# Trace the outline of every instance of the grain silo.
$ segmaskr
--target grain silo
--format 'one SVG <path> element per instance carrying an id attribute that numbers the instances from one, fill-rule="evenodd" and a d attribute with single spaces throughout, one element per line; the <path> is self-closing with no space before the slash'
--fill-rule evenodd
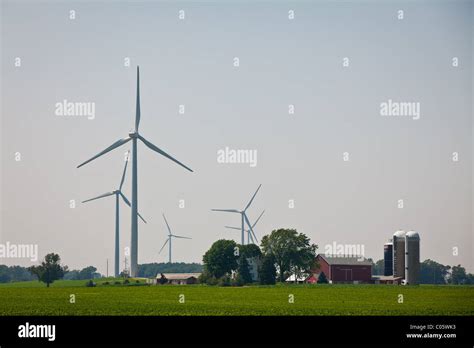
<path id="1" fill-rule="evenodd" d="M 399 229 L 393 236 L 393 277 L 405 277 L 405 232 Z"/>
<path id="2" fill-rule="evenodd" d="M 389 242 L 391 243 L 385 243 L 384 246 L 384 276 L 389 276 L 393 275 L 393 243 Z"/>
<path id="3" fill-rule="evenodd" d="M 420 269 L 420 238 L 418 233 L 414 231 L 408 231 L 405 236 L 405 284 L 413 285 L 418 284 L 419 275 Z"/>

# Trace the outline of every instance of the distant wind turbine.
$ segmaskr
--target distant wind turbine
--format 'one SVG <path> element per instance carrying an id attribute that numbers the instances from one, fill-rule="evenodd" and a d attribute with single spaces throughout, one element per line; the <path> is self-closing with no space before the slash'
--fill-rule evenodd
<path id="1" fill-rule="evenodd" d="M 233 213 L 237 213 L 241 214 L 241 244 L 244 245 L 245 243 L 245 222 L 254 236 L 255 236 L 252 225 L 250 223 L 248 218 L 246 214 L 246 211 L 250 206 L 259 190 L 262 185 L 260 184 L 257 189 L 256 191 L 247 205 L 244 209 L 240 211 L 235 209 L 210 209 L 213 211 L 228 212 Z"/>
<path id="2" fill-rule="evenodd" d="M 120 264 L 119 255 L 119 244 L 120 240 L 119 235 L 119 226 L 120 222 L 119 215 L 119 197 L 121 197 L 124 202 L 129 206 L 131 206 L 130 202 L 122 192 L 122 188 L 125 180 L 125 176 L 128 162 L 129 152 L 127 152 L 126 161 L 124 168 L 123 173 L 119 187 L 117 190 L 103 194 L 94 198 L 89 199 L 82 202 L 84 203 L 103 198 L 110 196 L 115 195 L 116 199 L 116 210 L 115 233 L 115 260 L 114 271 L 115 277 L 119 277 L 119 262 Z M 139 214 L 138 214 L 142 221 L 146 223 L 143 217 Z"/>
<path id="3" fill-rule="evenodd" d="M 257 219 L 252 226 L 252 230 L 248 229 L 245 230 L 246 233 L 247 231 L 247 242 L 249 245 L 251 240 L 254 245 L 256 241 L 258 244 L 258 240 L 254 232 L 254 229 L 256 225 L 264 213 L 266 211 L 264 210 Z M 225 226 L 225 228 L 237 230 L 241 231 L 241 228 L 229 226 Z"/>
<path id="4" fill-rule="evenodd" d="M 173 235 L 169 225 L 164 214 L 163 213 L 163 217 L 165 221 L 169 233 L 167 239 L 160 250 L 159 253 L 160 254 L 163 249 L 166 245 L 168 242 L 169 248 L 169 262 L 171 265 L 172 261 L 172 238 L 190 239 L 192 238 L 174 235 Z"/>
<path id="5" fill-rule="evenodd" d="M 138 133 L 141 112 L 140 111 L 139 68 L 137 65 L 137 83 L 136 106 L 135 130 L 130 132 L 127 137 L 120 139 L 101 152 L 79 165 L 78 168 L 109 152 L 114 149 L 120 147 L 132 139 L 132 177 L 131 228 L 131 257 L 130 274 L 133 278 L 137 276 L 138 266 L 138 186 L 137 182 L 138 178 L 137 149 L 137 140 L 140 139 L 146 146 L 152 150 L 173 161 L 188 170 L 192 172 L 192 169 L 191 169 L 162 150 L 147 140 Z"/>

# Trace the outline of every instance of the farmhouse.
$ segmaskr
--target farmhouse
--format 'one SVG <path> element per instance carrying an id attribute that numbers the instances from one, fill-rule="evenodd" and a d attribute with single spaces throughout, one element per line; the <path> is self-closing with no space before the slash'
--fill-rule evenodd
<path id="1" fill-rule="evenodd" d="M 316 280 L 319 273 L 323 272 L 330 283 L 372 283 L 372 263 L 363 257 L 357 256 L 351 256 L 337 255 L 331 256 L 323 254 L 319 254 L 316 258 L 316 260 L 320 266 L 320 269 L 314 271 L 313 281 Z"/>
<path id="2" fill-rule="evenodd" d="M 157 284 L 168 284 L 179 285 L 196 284 L 201 273 L 158 273 L 155 279 L 150 279 L 148 283 Z"/>

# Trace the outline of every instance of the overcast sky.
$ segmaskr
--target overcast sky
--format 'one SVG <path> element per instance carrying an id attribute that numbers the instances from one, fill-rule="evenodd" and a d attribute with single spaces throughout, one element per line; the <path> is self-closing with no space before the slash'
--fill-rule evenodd
<path id="1" fill-rule="evenodd" d="M 139 210 L 149 223 L 139 225 L 139 263 L 167 261 L 167 251 L 157 254 L 167 235 L 161 215 L 164 211 L 174 232 L 193 240 L 174 240 L 173 261 L 201 262 L 203 253 L 219 238 L 240 240 L 239 231 L 225 230 L 224 225 L 240 225 L 238 214 L 214 213 L 211 208 L 243 208 L 259 184 L 263 186 L 247 214 L 253 222 L 263 209 L 267 211 L 255 229 L 259 238 L 277 228 L 294 228 L 308 235 L 320 248 L 333 243 L 364 245 L 366 257 L 383 258 L 383 246 L 397 229 L 416 230 L 421 235 L 421 259 L 432 259 L 445 264 L 461 264 L 474 271 L 473 251 L 472 166 L 472 52 L 473 18 L 472 1 L 383 1 L 312 2 L 162 1 L 130 2 L 2 1 L 1 233 L 0 243 L 38 244 L 40 256 L 56 251 L 71 269 L 94 265 L 104 274 L 107 257 L 111 274 L 113 267 L 115 201 L 111 197 L 82 205 L 81 201 L 118 188 L 128 144 L 77 170 L 76 166 L 127 134 L 134 126 L 136 65 L 141 69 L 141 135 L 195 170 L 192 174 L 142 145 L 138 145 Z M 257 150 L 257 165 L 217 163 L 217 151 L 223 148 Z M 380 115 L 380 104 L 389 100 L 420 105 L 420 117 Z M 95 103 L 95 117 L 56 115 L 56 104 L 63 101 Z M 121 260 L 130 241 L 130 208 L 121 204 Z M 0 264 L 32 265 L 29 260 L 1 259 Z M 131 171 L 124 184 L 124 192 L 131 199 Z M 185 10 L 185 20 L 178 19 L 180 9 Z M 131 67 L 124 66 L 125 57 L 130 57 Z M 295 114 L 289 114 L 289 104 L 295 105 Z M 185 114 L 179 114 L 179 105 L 185 105 Z M 238 56 L 240 67 L 234 67 L 234 58 Z M 459 161 L 453 161 L 453 152 L 459 153 Z M 343 161 L 343 152 L 348 152 L 349 161 Z M 77 202 L 76 208 L 70 208 L 70 199 Z M 289 209 L 289 200 L 294 200 L 295 208 Z M 21 153 L 21 161 L 14 160 L 17 152 Z M 289 10 L 294 10 L 294 19 L 289 19 Z M 178 207 L 182 198 L 186 208 Z M 397 208 L 401 198 L 405 207 Z M 343 66 L 345 56 L 350 64 Z"/>

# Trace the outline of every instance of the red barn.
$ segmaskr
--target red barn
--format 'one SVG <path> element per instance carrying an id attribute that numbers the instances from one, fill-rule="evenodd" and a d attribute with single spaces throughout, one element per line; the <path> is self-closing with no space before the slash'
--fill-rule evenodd
<path id="1" fill-rule="evenodd" d="M 372 283 L 372 263 L 364 258 L 356 256 L 342 256 L 337 255 L 327 256 L 324 254 L 319 254 L 316 258 L 320 268 L 314 272 L 318 274 L 323 272 L 330 283 L 354 283 L 352 282 L 368 283 Z"/>

